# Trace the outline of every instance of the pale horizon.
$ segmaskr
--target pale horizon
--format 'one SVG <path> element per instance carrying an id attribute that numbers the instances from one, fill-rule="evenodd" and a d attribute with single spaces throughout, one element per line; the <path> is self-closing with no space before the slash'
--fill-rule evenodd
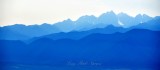
<path id="1" fill-rule="evenodd" d="M 0 2 L 1 6 L 0 8 L 4 11 L 0 11 L 1 15 L 0 26 L 12 25 L 17 24 L 21 24 L 30 25 L 47 23 L 51 24 L 62 21 L 68 19 L 70 19 L 74 21 L 78 19 L 80 17 L 86 15 L 94 15 L 97 17 L 104 13 L 111 11 L 113 11 L 117 14 L 121 12 L 123 12 L 131 16 L 135 16 L 138 14 L 146 14 L 152 17 L 160 15 L 160 10 L 158 10 L 159 5 L 160 1 L 158 0 L 136 0 L 132 1 L 128 0 L 118 0 L 120 1 L 112 0 L 66 0 L 68 1 L 64 0 L 5 0 Z"/>

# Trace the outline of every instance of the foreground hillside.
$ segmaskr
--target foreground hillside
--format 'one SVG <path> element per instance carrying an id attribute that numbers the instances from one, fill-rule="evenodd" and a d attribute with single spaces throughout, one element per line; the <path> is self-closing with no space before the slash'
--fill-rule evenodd
<path id="1" fill-rule="evenodd" d="M 48 38 L 40 38 L 28 44 L 18 40 L 0 40 L 0 58 L 0 63 L 4 65 L 5 64 L 27 64 L 40 65 L 38 64 L 47 65 L 53 65 L 64 66 L 68 65 L 68 62 L 73 62 L 77 63 L 82 61 L 89 62 L 95 62 L 100 63 L 100 66 L 109 67 L 136 67 L 134 68 L 143 67 L 150 67 L 158 65 L 160 61 L 159 60 L 160 55 L 159 57 L 160 43 L 159 45 L 160 40 L 159 35 L 160 37 L 160 31 L 153 31 L 142 29 L 136 29 L 123 33 L 103 34 L 97 33 L 91 34 L 82 38 L 77 40 L 67 39 L 59 39 L 55 40 Z"/>

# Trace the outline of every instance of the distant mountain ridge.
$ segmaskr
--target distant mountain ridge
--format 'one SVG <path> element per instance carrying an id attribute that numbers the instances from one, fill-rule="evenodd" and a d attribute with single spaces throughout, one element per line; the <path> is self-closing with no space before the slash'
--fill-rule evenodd
<path id="1" fill-rule="evenodd" d="M 38 37 L 32 38 L 31 41 L 36 40 L 40 38 L 48 38 L 54 40 L 63 39 L 67 39 L 78 40 L 87 36 L 95 33 L 108 34 L 112 34 L 117 32 L 122 33 L 124 33 L 128 31 L 132 30 L 132 28 L 129 28 L 125 29 L 121 27 L 115 27 L 112 25 L 110 25 L 104 28 L 97 28 L 85 31 L 79 31 L 81 32 L 77 31 L 74 31 L 66 33 L 63 32 L 59 33 L 55 33 L 51 34 Z"/>
<path id="2" fill-rule="evenodd" d="M 108 27 L 114 26 L 107 31 L 113 33 L 123 30 L 125 30 L 126 31 L 132 29 L 142 29 L 157 30 L 155 31 L 160 30 L 160 16 L 155 17 L 153 18 L 147 15 L 143 14 L 144 15 L 138 14 L 137 16 L 133 17 L 128 15 L 124 13 L 120 13 L 116 15 L 113 11 L 111 11 L 109 12 L 104 13 L 98 17 L 92 16 L 94 15 L 88 16 L 88 15 L 80 17 L 78 20 L 74 21 L 73 21 L 70 19 L 65 20 L 61 22 L 58 22 L 54 24 L 49 24 L 45 23 L 41 25 L 33 25 L 27 26 L 20 24 L 12 25 L 10 26 L 0 27 L 0 39 L 3 40 L 25 40 L 30 39 L 36 37 L 45 36 L 47 35 L 60 33 L 60 34 L 64 32 L 65 33 L 79 32 L 83 31 L 90 32 L 88 31 L 95 32 L 96 32 L 97 29 L 101 29 L 102 31 L 98 31 L 101 32 L 106 29 Z M 117 28 L 122 28 L 119 30 L 114 30 Z M 96 31 L 91 31 L 93 30 L 95 30 Z M 113 30 L 112 32 L 112 28 L 113 28 Z M 111 31 L 109 31 L 110 29 Z"/>

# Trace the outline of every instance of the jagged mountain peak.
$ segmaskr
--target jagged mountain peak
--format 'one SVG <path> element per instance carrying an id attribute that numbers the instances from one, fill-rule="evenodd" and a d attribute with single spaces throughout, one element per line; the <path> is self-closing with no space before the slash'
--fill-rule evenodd
<path id="1" fill-rule="evenodd" d="M 116 15 L 113 11 L 109 11 L 111 12 L 107 12 L 100 15 L 99 18 L 104 17 L 111 15 L 117 16 Z"/>
<path id="2" fill-rule="evenodd" d="M 70 19 L 66 19 L 68 20 L 64 20 L 63 22 L 72 22 L 72 20 Z"/>
<path id="3" fill-rule="evenodd" d="M 86 16 L 82 16 L 75 21 L 80 21 L 89 20 L 93 20 L 91 19 L 95 20 L 97 18 L 93 15 L 84 15 Z"/>

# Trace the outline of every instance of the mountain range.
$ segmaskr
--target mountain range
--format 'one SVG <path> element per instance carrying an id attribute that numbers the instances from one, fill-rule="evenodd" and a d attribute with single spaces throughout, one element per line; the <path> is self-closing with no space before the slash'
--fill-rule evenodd
<path id="1" fill-rule="evenodd" d="M 140 29 L 160 30 L 160 26 L 159 23 L 160 17 L 158 16 L 153 18 L 153 17 L 148 16 L 144 14 L 143 15 L 139 14 L 137 16 L 133 17 L 128 15 L 124 13 L 120 13 L 116 15 L 113 11 L 108 12 L 104 13 L 98 17 L 92 16 L 94 15 L 88 16 L 88 15 L 80 17 L 80 18 L 75 21 L 73 21 L 70 19 L 65 20 L 61 22 L 58 22 L 54 24 L 49 24 L 45 23 L 41 25 L 32 25 L 26 26 L 21 24 L 17 24 L 9 26 L 0 27 L 0 39 L 11 40 L 25 40 L 30 39 L 36 37 L 38 37 L 51 34 L 64 33 L 74 32 L 89 31 L 95 30 L 96 32 L 96 29 L 101 29 L 103 31 L 108 29 L 105 28 L 109 28 L 112 30 L 108 30 L 108 33 L 111 32 L 111 33 L 125 30 L 126 31 L 132 28 L 133 29 L 139 28 Z M 113 29 L 118 29 L 116 28 L 120 28 L 120 30 L 115 30 Z M 111 25 L 112 27 L 112 28 L 110 27 Z M 101 31 L 100 33 L 102 33 Z"/>
<path id="2" fill-rule="evenodd" d="M 45 23 L 41 25 L 33 25 L 25 26 L 27 25 L 17 24 L 8 26 L 0 27 L 0 70 L 5 65 L 10 65 L 8 64 L 14 65 L 18 64 L 22 67 L 26 65 L 38 65 L 59 66 L 68 66 L 68 62 L 73 62 L 78 63 L 82 61 L 87 62 L 96 62 L 100 63 L 100 67 L 115 68 L 130 68 L 134 70 L 144 68 L 159 69 L 160 61 L 160 23 L 160 16 L 153 17 L 143 14 L 144 15 L 138 14 L 137 16 L 133 17 L 123 13 L 116 14 L 112 11 L 101 14 L 98 18 L 92 15 L 86 15 L 81 17 L 75 21 L 68 19 L 61 22 L 58 22 L 54 24 L 49 24 Z M 82 64 L 77 66 L 83 66 Z M 93 66 L 91 65 L 85 65 L 88 66 Z"/>

